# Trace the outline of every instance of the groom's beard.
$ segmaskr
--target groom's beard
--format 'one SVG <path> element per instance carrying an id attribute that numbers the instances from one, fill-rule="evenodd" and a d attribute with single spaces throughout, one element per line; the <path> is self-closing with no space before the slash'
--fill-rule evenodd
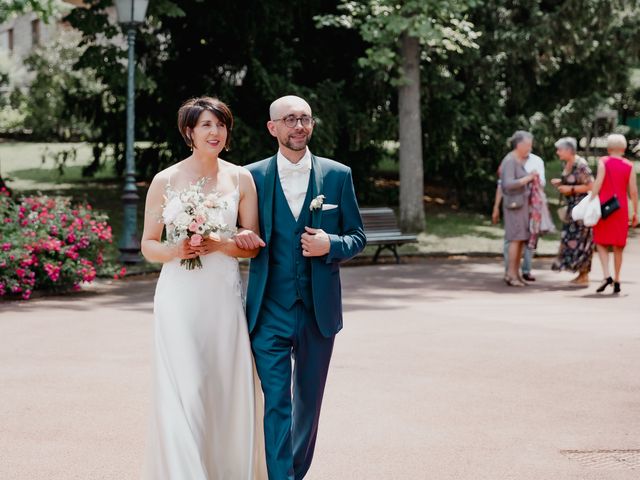
<path id="1" fill-rule="evenodd" d="M 312 136 L 312 132 L 308 134 L 306 134 L 304 139 L 298 139 L 294 140 L 291 135 L 287 136 L 287 140 L 283 143 L 286 147 L 293 151 L 300 151 L 306 149 L 307 146 Z"/>

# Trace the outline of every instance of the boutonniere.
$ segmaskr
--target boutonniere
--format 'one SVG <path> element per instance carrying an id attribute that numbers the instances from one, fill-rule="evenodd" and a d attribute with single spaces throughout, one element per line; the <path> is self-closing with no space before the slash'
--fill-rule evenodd
<path id="1" fill-rule="evenodd" d="M 310 210 L 313 211 L 319 209 L 321 209 L 325 198 L 325 196 L 321 194 L 316 197 L 311 201 L 310 206 Z"/>

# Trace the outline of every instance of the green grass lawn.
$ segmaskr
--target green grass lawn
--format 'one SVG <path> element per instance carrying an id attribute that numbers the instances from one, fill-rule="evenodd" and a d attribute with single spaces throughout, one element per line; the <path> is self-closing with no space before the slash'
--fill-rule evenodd
<path id="1" fill-rule="evenodd" d="M 75 150 L 75 160 L 70 161 L 69 165 L 85 165 L 89 163 L 92 157 L 91 145 L 84 143 L 70 143 L 10 142 L 0 142 L 0 170 L 4 175 L 19 170 L 38 168 L 42 166 L 49 168 L 55 166 L 53 155 L 65 151 L 71 151 Z"/>

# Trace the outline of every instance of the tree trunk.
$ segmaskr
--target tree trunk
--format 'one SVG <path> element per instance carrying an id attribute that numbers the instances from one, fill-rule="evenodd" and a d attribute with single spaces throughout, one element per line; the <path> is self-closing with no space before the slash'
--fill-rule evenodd
<path id="1" fill-rule="evenodd" d="M 404 76 L 403 84 L 398 88 L 399 118 L 399 132 L 400 150 L 399 154 L 400 198 L 400 221 L 403 231 L 419 232 L 424 231 L 425 221 L 423 202 L 424 184 L 422 149 L 421 105 L 420 94 L 420 44 L 417 38 L 404 34 L 401 39 L 401 53 Z"/>

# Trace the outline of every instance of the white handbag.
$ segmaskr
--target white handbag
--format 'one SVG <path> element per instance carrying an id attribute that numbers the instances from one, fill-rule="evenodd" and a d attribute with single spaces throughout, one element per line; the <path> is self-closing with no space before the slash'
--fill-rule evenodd
<path id="1" fill-rule="evenodd" d="M 598 196 L 592 198 L 591 191 L 589 194 L 582 199 L 572 210 L 571 215 L 574 221 L 582 220 L 585 226 L 591 227 L 597 224 L 601 217 L 601 205 Z"/>

